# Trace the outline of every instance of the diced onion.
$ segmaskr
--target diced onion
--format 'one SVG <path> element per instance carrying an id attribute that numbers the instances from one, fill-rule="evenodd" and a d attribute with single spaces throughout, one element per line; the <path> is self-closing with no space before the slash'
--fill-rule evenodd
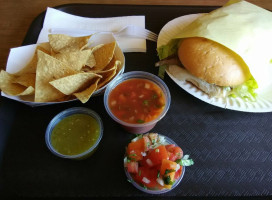
<path id="1" fill-rule="evenodd" d="M 112 101 L 111 102 L 111 106 L 114 106 L 118 103 L 116 102 L 118 101 L 114 100 Z"/>
<path id="2" fill-rule="evenodd" d="M 143 86 L 147 89 L 150 89 L 150 84 L 146 83 L 145 82 L 145 86 Z"/>
<path id="3" fill-rule="evenodd" d="M 124 160 L 124 164 L 126 164 L 128 160 L 127 161 L 127 157 L 125 157 Z"/>
<path id="4" fill-rule="evenodd" d="M 147 155 L 146 152 L 141 152 L 141 155 L 144 157 Z"/>
<path id="5" fill-rule="evenodd" d="M 159 136 L 159 143 L 163 144 L 166 143 L 165 137 L 161 136 Z"/>
<path id="6" fill-rule="evenodd" d="M 164 182 L 162 178 L 157 178 L 156 181 L 162 186 L 164 186 Z"/>
<path id="7" fill-rule="evenodd" d="M 145 177 L 143 177 L 142 180 L 144 183 L 149 184 L 150 182 L 150 180 Z"/>
<path id="8" fill-rule="evenodd" d="M 146 159 L 146 163 L 150 166 L 153 166 L 153 162 L 149 159 Z"/>
<path id="9" fill-rule="evenodd" d="M 180 165 L 178 164 L 177 163 L 176 170 L 177 172 L 180 168 Z"/>
<path id="10" fill-rule="evenodd" d="M 130 141 L 132 142 L 136 142 L 139 138 L 140 137 L 135 137 L 135 138 Z"/>

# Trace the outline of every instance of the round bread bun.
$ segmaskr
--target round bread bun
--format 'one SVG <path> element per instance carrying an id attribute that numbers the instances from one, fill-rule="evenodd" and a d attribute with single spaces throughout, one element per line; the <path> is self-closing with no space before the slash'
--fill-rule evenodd
<path id="1" fill-rule="evenodd" d="M 185 38 L 180 44 L 178 51 L 178 56 L 181 62 L 186 69 L 193 75 L 211 84 L 215 84 L 219 86 L 236 86 L 242 84 L 249 79 L 251 75 L 247 66 L 240 56 L 235 53 L 226 47 L 218 43 L 208 39 L 199 37 Z"/>

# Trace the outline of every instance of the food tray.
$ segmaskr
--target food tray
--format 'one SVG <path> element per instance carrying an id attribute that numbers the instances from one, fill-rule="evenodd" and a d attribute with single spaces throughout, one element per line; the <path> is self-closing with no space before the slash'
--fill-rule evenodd
<path id="1" fill-rule="evenodd" d="M 116 123 L 107 114 L 103 104 L 103 96 L 96 96 L 83 105 L 79 102 L 74 102 L 33 108 L 18 102 L 1 97 L 0 108 L 0 162 L 0 196 L 7 197 L 46 197 L 51 198 L 55 197 L 90 198 L 95 197 L 108 198 L 113 197 L 134 198 L 147 198 L 152 196 L 135 189 L 132 185 L 128 183 L 123 168 L 123 158 L 125 147 L 134 136 L 126 132 Z M 272 161 L 271 157 L 272 153 L 272 113 L 251 113 L 229 110 L 208 104 L 194 97 L 182 89 L 166 75 L 164 81 L 169 87 L 172 98 L 171 106 L 167 114 L 156 126 L 152 131 L 165 135 L 175 141 L 195 162 L 193 166 L 186 168 L 186 173 L 179 186 L 169 193 L 159 195 L 160 198 L 179 197 L 215 197 L 260 196 L 264 197 L 272 196 L 272 175 L 271 171 Z M 101 116 L 105 128 L 102 140 L 95 154 L 83 161 L 73 161 L 58 158 L 49 152 L 46 146 L 44 138 L 46 128 L 51 119 L 58 113 L 73 106 L 82 106 L 92 109 Z M 156 33 L 169 21 L 183 15 L 209 12 L 218 7 L 190 6 L 151 6 L 70 4 L 58 6 L 57 9 L 76 15 L 87 17 L 107 17 L 137 15 L 146 15 L 146 28 Z M 158 75 L 158 68 L 154 67 L 154 63 L 158 61 L 156 50 L 156 43 L 147 41 L 147 53 L 126 53 L 126 72 L 136 70 L 146 71 Z M 22 45 L 35 43 L 41 30 L 45 12 L 41 13 L 33 22 L 28 31 Z"/>

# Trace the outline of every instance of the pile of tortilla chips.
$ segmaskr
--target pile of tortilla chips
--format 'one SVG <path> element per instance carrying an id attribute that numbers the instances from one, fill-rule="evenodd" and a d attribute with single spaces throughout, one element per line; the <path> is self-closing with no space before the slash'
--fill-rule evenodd
<path id="1" fill-rule="evenodd" d="M 0 88 L 5 94 L 13 96 L 34 96 L 34 102 L 54 102 L 65 101 L 77 98 L 83 103 L 87 102 L 94 92 L 105 85 L 116 76 L 123 66 L 120 60 L 117 59 L 115 55 L 116 42 L 98 45 L 92 48 L 88 47 L 91 36 L 77 37 L 73 37 L 61 34 L 53 34 L 49 36 L 49 42 L 40 44 L 36 48 L 35 53 L 31 61 L 23 68 L 19 72 L 12 74 L 2 70 L 0 74 Z"/>

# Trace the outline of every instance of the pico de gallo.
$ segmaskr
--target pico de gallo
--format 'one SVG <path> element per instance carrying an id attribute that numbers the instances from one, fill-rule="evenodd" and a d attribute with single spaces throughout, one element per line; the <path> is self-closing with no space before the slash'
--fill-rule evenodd
<path id="1" fill-rule="evenodd" d="M 113 89 L 109 95 L 108 105 L 111 111 L 118 119 L 131 124 L 141 124 L 149 122 L 157 118 L 163 111 L 165 107 L 166 98 L 161 88 L 153 82 L 146 79 L 137 78 L 133 78 L 125 81 L 121 83 Z"/>
<path id="2" fill-rule="evenodd" d="M 132 179 L 128 181 L 133 181 L 146 189 L 152 190 L 156 190 L 171 189 L 174 183 L 179 179 L 182 174 L 184 166 L 189 166 L 193 164 L 193 160 L 186 155 L 184 157 L 182 149 L 174 144 L 169 144 L 165 137 L 160 135 L 156 133 L 149 133 L 144 135 L 140 135 L 132 140 L 128 145 L 126 149 L 126 155 L 124 159 L 124 165 L 127 171 L 131 175 Z"/>

